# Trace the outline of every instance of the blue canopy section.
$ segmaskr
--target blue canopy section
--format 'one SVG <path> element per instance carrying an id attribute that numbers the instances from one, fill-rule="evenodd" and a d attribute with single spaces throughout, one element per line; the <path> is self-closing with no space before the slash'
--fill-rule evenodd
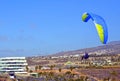
<path id="1" fill-rule="evenodd" d="M 82 15 L 82 19 L 85 23 L 86 22 L 90 19 L 92 20 L 95 25 L 96 28 L 101 42 L 104 44 L 106 44 L 108 39 L 108 33 L 107 26 L 104 20 L 101 16 L 91 13 L 87 13 L 87 12 Z"/>

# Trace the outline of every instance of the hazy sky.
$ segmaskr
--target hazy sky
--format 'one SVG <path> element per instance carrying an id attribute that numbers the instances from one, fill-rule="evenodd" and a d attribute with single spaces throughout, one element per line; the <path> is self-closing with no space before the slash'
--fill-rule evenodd
<path id="1" fill-rule="evenodd" d="M 92 47 L 102 45 L 102 44 L 99 39 L 97 32 L 94 25 L 91 20 L 86 23 L 81 20 L 81 17 L 84 12 L 92 12 L 101 16 L 105 19 L 106 22 L 108 27 L 109 37 L 108 42 L 112 41 L 116 41 L 120 40 L 120 0 L 0 0 L 0 57 L 7 56 L 29 56 L 44 55 L 56 53 L 61 51 L 76 50 L 78 49 Z"/>

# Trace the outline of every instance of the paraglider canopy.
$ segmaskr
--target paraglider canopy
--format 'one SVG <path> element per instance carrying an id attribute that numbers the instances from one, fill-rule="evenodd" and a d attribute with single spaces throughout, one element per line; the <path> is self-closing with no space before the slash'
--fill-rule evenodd
<path id="1" fill-rule="evenodd" d="M 107 26 L 104 20 L 101 16 L 91 13 L 89 13 L 85 12 L 82 16 L 82 21 L 87 22 L 90 18 L 92 20 L 95 25 L 96 29 L 97 29 L 98 35 L 100 39 L 100 41 L 104 44 L 106 44 L 108 39 L 108 33 Z"/>

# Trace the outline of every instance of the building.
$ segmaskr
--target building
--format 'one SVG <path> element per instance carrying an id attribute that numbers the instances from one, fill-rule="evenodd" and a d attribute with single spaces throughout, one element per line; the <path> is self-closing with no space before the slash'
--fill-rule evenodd
<path id="1" fill-rule="evenodd" d="M 25 57 L 2 57 L 4 58 L 0 58 L 0 73 L 10 72 L 21 73 L 27 73 L 26 70 L 26 66 L 28 65 Z"/>

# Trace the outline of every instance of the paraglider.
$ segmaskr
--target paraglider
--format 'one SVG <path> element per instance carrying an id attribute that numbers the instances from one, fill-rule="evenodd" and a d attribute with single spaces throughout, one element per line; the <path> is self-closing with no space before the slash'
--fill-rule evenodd
<path id="1" fill-rule="evenodd" d="M 87 22 L 90 18 L 92 20 L 95 25 L 96 28 L 101 42 L 104 44 L 106 44 L 108 39 L 108 32 L 106 24 L 104 20 L 101 16 L 91 13 L 87 13 L 87 12 L 83 14 L 82 17 L 82 21 Z"/>
<path id="2" fill-rule="evenodd" d="M 82 61 L 84 59 L 88 59 L 89 57 L 88 53 L 86 51 L 85 53 L 82 57 Z"/>

